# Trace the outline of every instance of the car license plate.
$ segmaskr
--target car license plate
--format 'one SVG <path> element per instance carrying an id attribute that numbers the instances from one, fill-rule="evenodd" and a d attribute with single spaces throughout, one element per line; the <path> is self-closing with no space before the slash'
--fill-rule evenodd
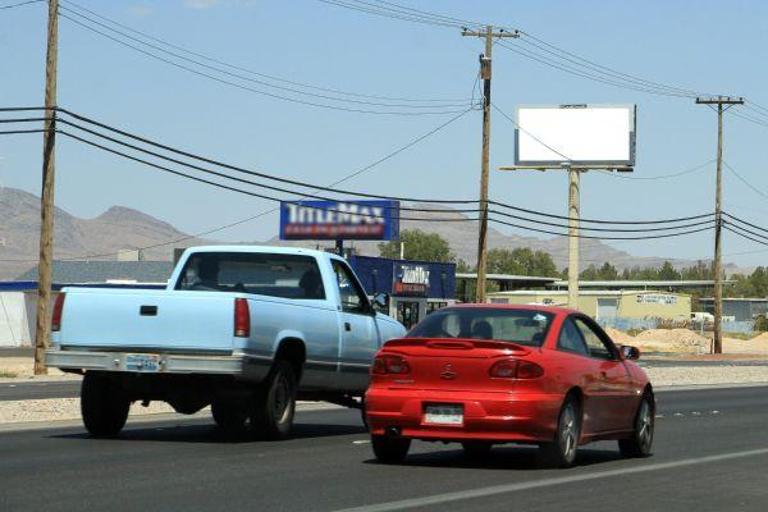
<path id="1" fill-rule="evenodd" d="M 158 372 L 159 368 L 159 357 L 154 355 L 134 354 L 128 354 L 125 358 L 125 367 L 127 371 L 142 372 Z"/>
<path id="2" fill-rule="evenodd" d="M 463 406 L 456 404 L 443 404 L 441 405 L 426 405 L 425 408 L 424 419 L 425 423 L 451 425 L 463 425 Z"/>

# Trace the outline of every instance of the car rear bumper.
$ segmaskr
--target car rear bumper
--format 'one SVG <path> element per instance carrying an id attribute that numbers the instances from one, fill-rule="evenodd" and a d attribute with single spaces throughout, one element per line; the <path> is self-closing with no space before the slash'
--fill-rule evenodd
<path id="1" fill-rule="evenodd" d="M 63 370 L 93 370 L 115 372 L 165 374 L 201 374 L 230 375 L 259 380 L 267 376 L 271 363 L 270 359 L 246 355 L 195 355 L 152 353 L 145 354 L 134 352 L 69 350 L 52 349 L 45 352 L 45 366 L 59 368 Z M 138 370 L 127 365 L 128 356 L 147 355 L 157 358 L 157 369 L 149 371 Z"/>
<path id="2" fill-rule="evenodd" d="M 500 442 L 527 442 L 534 443 L 550 441 L 554 435 L 563 397 L 559 395 L 540 393 L 456 392 L 429 390 L 403 390 L 370 388 L 366 396 L 366 412 L 370 430 L 373 435 L 383 435 L 395 433 L 404 437 L 427 440 L 452 441 L 478 440 Z M 427 404 L 461 404 L 463 408 L 463 425 L 446 425 L 427 423 L 423 415 Z"/>

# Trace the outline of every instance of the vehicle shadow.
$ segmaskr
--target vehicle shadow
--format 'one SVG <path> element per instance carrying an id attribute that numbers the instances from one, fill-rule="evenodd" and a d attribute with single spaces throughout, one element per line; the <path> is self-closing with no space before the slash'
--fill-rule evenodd
<path id="1" fill-rule="evenodd" d="M 271 442 L 260 438 L 257 433 L 249 430 L 239 433 L 231 433 L 223 431 L 214 425 L 212 418 L 208 424 L 204 419 L 194 423 L 143 425 L 132 428 L 128 426 L 116 437 L 106 439 L 103 441 L 124 442 L 138 441 L 147 442 L 188 443 L 215 444 L 258 443 L 267 443 Z M 294 424 L 289 440 L 298 440 L 364 434 L 367 430 L 361 425 L 299 423 Z M 101 441 L 93 438 L 86 432 L 82 432 L 50 435 L 49 438 L 58 439 Z"/>
<path id="2" fill-rule="evenodd" d="M 539 454 L 538 448 L 527 446 L 495 446 L 487 456 L 480 459 L 474 459 L 466 456 L 462 449 L 450 449 L 410 454 L 401 465 L 404 466 L 432 468 L 474 468 L 494 470 L 517 470 L 524 471 L 553 469 L 542 464 Z M 578 451 L 575 465 L 579 467 L 585 467 L 623 459 L 616 449 L 596 449 L 582 448 Z M 364 463 L 378 465 L 383 464 L 374 459 L 369 459 Z"/>

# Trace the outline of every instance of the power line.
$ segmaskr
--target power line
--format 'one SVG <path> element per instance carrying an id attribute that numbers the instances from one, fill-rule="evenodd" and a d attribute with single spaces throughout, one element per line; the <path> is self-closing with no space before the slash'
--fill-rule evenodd
<path id="1" fill-rule="evenodd" d="M 130 40 L 170 56 L 230 77 L 293 94 L 311 97 L 329 101 L 390 108 L 430 109 L 460 108 L 469 106 L 468 102 L 456 103 L 450 103 L 446 102 L 435 104 L 398 103 L 375 101 L 368 99 L 343 98 L 331 96 L 327 94 L 304 91 L 291 87 L 273 84 L 260 79 L 253 78 L 212 65 L 200 61 L 166 49 L 158 45 L 147 42 L 73 10 L 66 7 L 61 8 L 78 17 Z"/>
<path id="2" fill-rule="evenodd" d="M 687 175 L 704 169 L 716 161 L 715 159 L 711 159 L 699 165 L 677 172 L 663 175 L 647 176 L 631 176 L 613 172 L 602 170 L 600 172 L 615 178 L 634 180 L 645 180 L 652 181 L 670 179 Z"/>
<path id="3" fill-rule="evenodd" d="M 297 191 L 256 182 L 246 179 L 235 177 L 163 155 L 94 131 L 63 119 L 59 119 L 60 123 L 73 127 L 100 138 L 151 156 L 196 170 L 204 173 L 269 190 L 291 194 L 297 193 Z M 668 231 L 701 226 L 713 223 L 713 218 L 706 221 L 651 228 L 596 228 L 584 227 L 584 231 L 642 233 Z M 544 225 L 567 229 L 567 225 L 529 218 L 491 209 L 490 213 L 509 218 L 539 225 Z M 445 213 L 446 209 L 414 208 L 402 206 L 395 209 L 425 213 Z M 304 197 L 307 197 L 329 201 L 334 201 L 334 198 L 308 193 L 303 193 Z M 482 210 L 476 209 L 452 209 L 452 213 L 478 213 Z M 275 199 L 269 196 L 256 195 L 256 197 L 267 199 Z M 530 229 L 525 226 L 507 224 L 524 229 Z M 118 155 L 126 156 L 124 152 L 117 152 Z M 136 160 L 142 163 L 147 163 L 143 160 Z M 65 135 L 73 136 L 71 134 L 64 132 Z M 95 146 L 99 148 L 106 149 L 99 145 Z M 82 143 L 85 139 L 78 138 Z"/>
<path id="4" fill-rule="evenodd" d="M 331 93 L 339 95 L 390 101 L 400 101 L 418 103 L 435 103 L 466 104 L 469 100 L 465 98 L 444 99 L 414 98 L 360 93 L 322 86 L 288 79 L 230 63 L 223 60 L 184 47 L 141 31 L 103 15 L 74 2 L 67 0 L 65 3 L 90 14 L 95 17 L 150 40 L 168 47 L 229 68 L 263 78 L 304 88 Z"/>
<path id="5" fill-rule="evenodd" d="M 47 0 L 26 0 L 28 1 L 24 1 L 13 4 L 5 5 L 0 6 L 0 10 L 4 10 L 9 9 L 20 7 L 36 3 L 42 2 Z"/>
<path id="6" fill-rule="evenodd" d="M 725 161 L 723 161 L 723 165 L 735 176 L 744 184 L 756 193 L 764 198 L 768 199 L 768 194 L 767 194 L 752 184 L 738 173 L 734 168 Z"/>
<path id="7" fill-rule="evenodd" d="M 60 16 L 83 28 L 156 60 L 199 76 L 245 91 L 293 103 L 326 109 L 365 114 L 400 116 L 448 115 L 463 112 L 455 109 L 436 111 L 386 110 L 347 107 L 340 105 L 332 105 L 294 98 L 258 89 L 207 73 L 146 50 L 104 32 L 78 20 L 62 12 Z"/>

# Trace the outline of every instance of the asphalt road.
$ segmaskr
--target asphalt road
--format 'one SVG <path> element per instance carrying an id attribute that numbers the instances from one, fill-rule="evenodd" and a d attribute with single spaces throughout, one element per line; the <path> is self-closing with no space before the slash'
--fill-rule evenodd
<path id="1" fill-rule="evenodd" d="M 21 381 L 0 383 L 0 401 L 55 398 L 79 397 L 80 381 L 79 380 L 37 382 Z M 645 368 L 662 367 L 709 367 L 713 368 L 727 366 L 768 366 L 768 360 L 736 360 L 710 361 L 684 361 L 650 360 L 640 361 L 641 366 Z"/>
<path id="2" fill-rule="evenodd" d="M 635 512 L 647 510 L 684 511 L 764 510 L 768 497 L 768 387 L 660 393 L 655 456 L 640 460 L 621 460 L 614 443 L 601 443 L 582 448 L 575 468 L 567 470 L 539 469 L 533 447 L 497 447 L 485 463 L 468 463 L 457 446 L 416 443 L 405 465 L 385 466 L 374 461 L 356 410 L 331 410 L 299 413 L 294 438 L 285 442 L 231 441 L 221 440 L 208 421 L 194 420 L 130 425 L 119 440 L 88 439 L 80 426 L 0 433 L 0 511 L 35 510 L 138 510 L 147 511 L 241 510 L 332 511 L 352 508 L 361 511 L 414 509 L 442 511 L 465 510 L 499 511 L 574 510 L 612 510 L 630 508 Z"/>

